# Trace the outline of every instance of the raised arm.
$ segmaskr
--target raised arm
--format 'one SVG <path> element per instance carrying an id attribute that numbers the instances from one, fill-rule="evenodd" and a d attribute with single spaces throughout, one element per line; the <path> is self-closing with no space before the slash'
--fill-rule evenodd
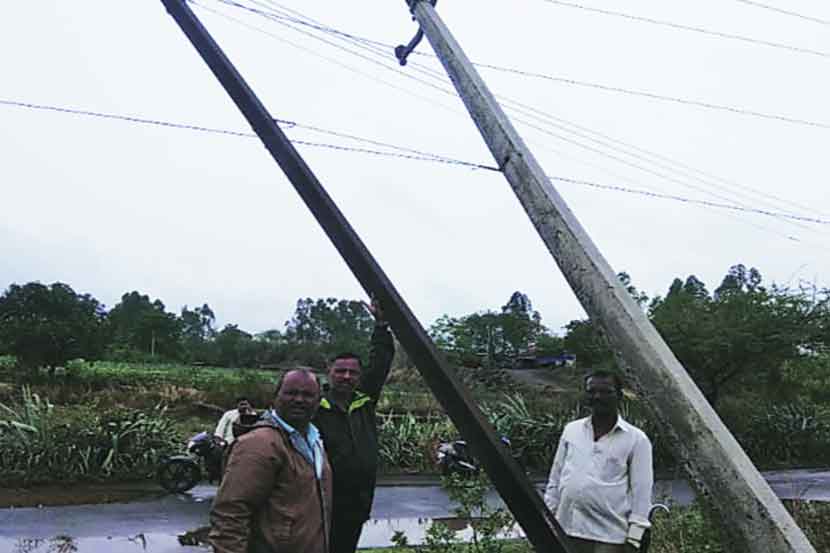
<path id="1" fill-rule="evenodd" d="M 384 316 L 383 310 L 378 300 L 374 298 L 370 304 L 363 304 L 375 319 L 375 325 L 371 340 L 368 365 L 364 370 L 359 389 L 376 401 L 378 400 L 383 386 L 389 374 L 395 351 L 394 340 Z"/>
<path id="2" fill-rule="evenodd" d="M 390 371 L 395 350 L 393 337 L 386 323 L 381 321 L 376 324 L 372 335 L 368 365 L 362 376 L 359 388 L 364 393 L 377 400 Z"/>

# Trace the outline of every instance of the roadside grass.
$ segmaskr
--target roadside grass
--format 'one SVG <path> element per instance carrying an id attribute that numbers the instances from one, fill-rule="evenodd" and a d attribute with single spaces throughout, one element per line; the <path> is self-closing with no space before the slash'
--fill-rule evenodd
<path id="1" fill-rule="evenodd" d="M 154 473 L 159 458 L 175 451 L 178 445 L 178 437 L 164 408 L 158 407 L 152 410 L 119 409 L 97 410 L 87 405 L 57 406 L 25 386 L 18 402 L 8 404 L 0 403 L 0 477 L 0 485 L 7 487 L 52 482 L 69 482 L 87 480 L 119 480 L 145 478 Z"/>
<path id="2" fill-rule="evenodd" d="M 72 361 L 57 375 L 42 375 L 30 385 L 31 392 L 66 411 L 89 409 L 103 414 L 124 409 L 149 413 L 162 406 L 180 445 L 197 431 L 212 430 L 223 410 L 232 408 L 238 396 L 247 396 L 260 410 L 270 404 L 278 371 L 161 364 Z M 530 471 L 547 471 L 562 428 L 570 420 L 586 414 L 579 405 L 580 369 L 563 370 L 553 385 L 505 384 L 505 372 L 459 368 L 457 373 L 499 434 L 508 437 Z M 830 405 L 810 400 L 824 397 L 817 391 L 791 401 L 770 401 L 757 389 L 724 398 L 717 410 L 759 469 L 824 466 L 830 458 Z M 394 368 L 378 404 L 381 470 L 386 473 L 434 472 L 434 451 L 437 441 L 460 437 L 417 370 L 410 368 Z M 648 434 L 653 441 L 656 470 L 670 472 L 677 464 L 659 426 L 635 396 L 623 406 L 623 416 Z M 23 386 L 16 380 L 9 357 L 0 357 L 0 403 L 16 402 Z M 824 386 L 828 366 L 812 363 L 809 382 Z"/>
<path id="3" fill-rule="evenodd" d="M 723 529 L 712 524 L 712 518 L 706 518 L 702 506 L 695 504 L 688 507 L 675 507 L 669 515 L 659 517 L 654 526 L 654 538 L 649 553 L 735 553 L 727 543 Z M 785 506 L 793 516 L 796 522 L 805 533 L 817 552 L 830 552 L 830 503 L 803 501 L 784 501 Z M 461 544 L 446 548 L 439 549 L 426 546 L 415 546 L 363 549 L 375 553 L 404 553 L 408 551 L 415 551 L 425 553 L 451 552 L 456 553 L 472 553 L 476 551 L 475 546 L 470 544 Z M 533 549 L 526 540 L 505 540 L 501 553 L 532 553 Z"/>

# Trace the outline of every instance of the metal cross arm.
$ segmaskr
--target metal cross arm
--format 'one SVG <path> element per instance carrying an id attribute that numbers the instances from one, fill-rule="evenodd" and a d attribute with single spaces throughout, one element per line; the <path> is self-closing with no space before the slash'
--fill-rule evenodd
<path id="1" fill-rule="evenodd" d="M 395 55 L 401 66 L 405 66 L 407 62 L 408 57 L 415 49 L 422 40 L 424 35 L 423 31 L 419 28 L 412 40 L 406 45 L 399 45 L 394 50 Z M 407 0 L 411 10 L 414 10 L 415 5 L 421 0 Z M 435 7 L 437 0 L 427 0 Z"/>

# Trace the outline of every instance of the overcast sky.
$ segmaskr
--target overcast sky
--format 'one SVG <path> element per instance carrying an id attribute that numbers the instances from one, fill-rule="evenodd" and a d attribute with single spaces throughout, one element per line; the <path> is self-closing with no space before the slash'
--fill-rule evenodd
<path id="1" fill-rule="evenodd" d="M 549 175 L 829 221 L 830 25 L 733 1 L 584 0 L 583 5 L 783 44 L 815 52 L 798 52 L 599 14 L 540 0 L 440 0 L 437 9 L 472 60 L 551 76 L 721 105 L 819 123 L 805 125 L 481 69 L 493 92 L 559 119 L 540 119 L 508 110 L 520 131 Z M 170 311 L 209 302 L 222 324 L 233 321 L 251 332 L 283 327 L 299 297 L 363 298 L 361 288 L 259 140 L 0 105 L 0 202 L 0 284 L 62 281 L 113 306 L 124 292 L 136 290 L 162 299 Z M 442 314 L 458 315 L 503 305 L 515 289 L 527 293 L 552 330 L 585 315 L 501 174 L 464 167 L 300 146 L 301 152 L 425 326 Z M 159 1 L 42 1 L 13 3 L 0 19 L 1 99 L 241 131 L 251 129 Z M 379 65 L 315 39 L 339 43 L 337 36 L 302 27 L 308 36 L 259 15 L 209 0 L 200 3 L 248 25 L 193 7 L 275 117 L 489 165 L 491 157 L 459 99 L 406 76 L 449 88 L 417 67 L 398 69 L 391 52 L 384 58 L 348 45 Z M 663 294 L 673 278 L 695 274 L 714 289 L 731 264 L 759 267 L 766 280 L 794 286 L 802 279 L 830 286 L 829 226 L 559 182 L 554 183 L 615 270 L 630 272 L 635 284 L 650 295 Z M 389 44 L 407 43 L 416 29 L 402 0 L 348 2 L 280 0 L 280 4 L 341 30 Z M 816 0 L 768 0 L 767 4 L 830 21 L 830 3 Z M 297 128 L 287 130 L 292 138 L 367 148 L 371 146 Z M 279 9 L 273 1 L 237 0 L 240 4 Z M 434 59 L 420 55 L 412 60 L 444 73 Z M 432 53 L 425 40 L 418 51 Z"/>

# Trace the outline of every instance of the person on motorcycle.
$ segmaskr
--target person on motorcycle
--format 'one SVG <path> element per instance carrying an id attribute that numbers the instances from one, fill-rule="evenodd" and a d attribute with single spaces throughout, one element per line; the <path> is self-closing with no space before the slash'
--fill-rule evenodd
<path id="1" fill-rule="evenodd" d="M 236 408 L 225 412 L 220 419 L 214 432 L 215 436 L 221 439 L 228 445 L 233 442 L 235 438 L 233 430 L 233 425 L 239 423 L 242 416 L 256 413 L 247 397 L 241 396 L 236 399 Z"/>
<path id="2" fill-rule="evenodd" d="M 356 550 L 364 522 L 369 519 L 374 493 L 378 460 L 378 443 L 375 410 L 382 388 L 389 373 L 394 355 L 394 341 L 378 301 L 373 301 L 371 306 L 366 306 L 375 318 L 375 327 L 371 339 L 371 347 L 368 366 L 364 368 L 359 357 L 351 352 L 338 355 L 328 368 L 329 389 L 324 392 L 314 423 L 320 429 L 333 470 L 334 489 L 331 539 L 332 553 L 352 553 Z"/>
<path id="3" fill-rule="evenodd" d="M 651 525 L 649 519 L 653 485 L 652 446 L 646 434 L 620 417 L 619 406 L 623 396 L 622 378 L 612 371 L 594 371 L 584 380 L 587 403 L 592 412 L 591 416 L 571 422 L 563 430 L 551 469 L 544 497 L 546 505 L 553 512 L 565 533 L 572 538 L 573 551 L 580 553 L 622 553 L 640 550 L 644 535 Z"/>

